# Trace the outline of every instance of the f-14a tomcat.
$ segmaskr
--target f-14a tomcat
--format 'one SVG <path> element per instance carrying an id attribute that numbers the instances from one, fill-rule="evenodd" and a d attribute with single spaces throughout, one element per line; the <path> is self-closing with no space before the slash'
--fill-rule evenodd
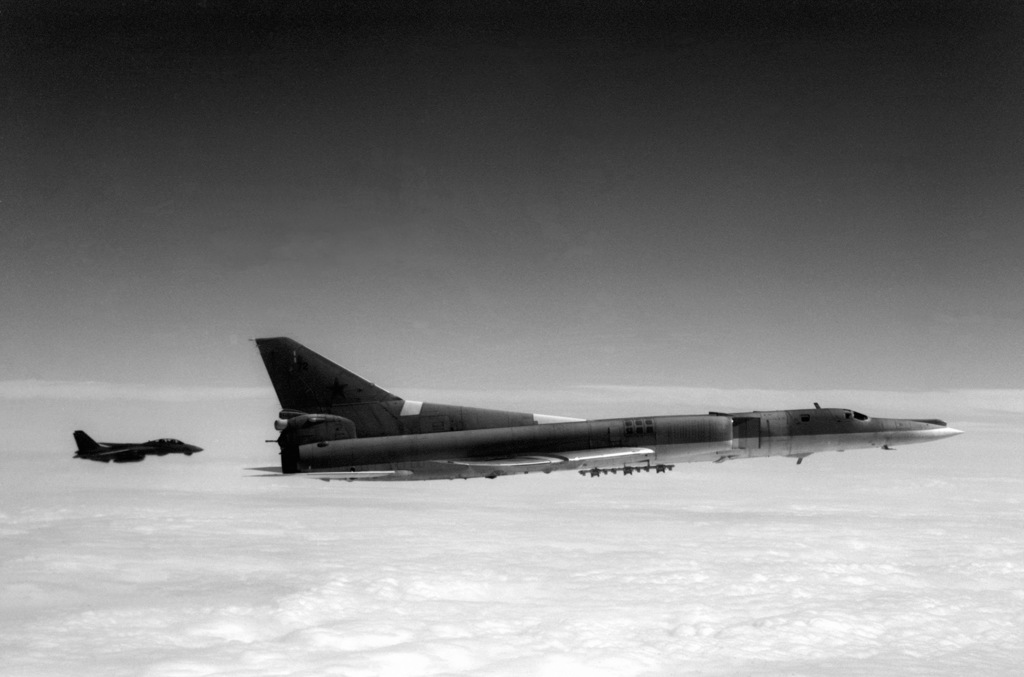
<path id="1" fill-rule="evenodd" d="M 200 447 L 185 443 L 179 440 L 171 438 L 164 438 L 138 443 L 125 443 L 97 442 L 84 432 L 76 429 L 73 434 L 77 447 L 77 451 L 74 457 L 103 462 L 108 462 L 112 461 L 117 463 L 138 462 L 144 460 L 147 455 L 163 456 L 169 454 L 181 453 L 189 456 L 204 450 Z"/>
<path id="2" fill-rule="evenodd" d="M 859 448 L 891 448 L 897 445 L 932 441 L 962 433 L 941 420 L 876 418 L 846 409 L 822 408 L 699 415 L 659 416 L 588 420 L 405 400 L 371 383 L 289 338 L 262 338 L 255 341 L 283 409 L 274 427 L 278 429 L 282 474 L 302 473 L 323 480 L 416 480 L 488 477 L 571 469 L 592 477 L 608 473 L 663 472 L 682 462 L 712 461 L 771 456 L 795 457 L 798 463 L 811 453 Z"/>

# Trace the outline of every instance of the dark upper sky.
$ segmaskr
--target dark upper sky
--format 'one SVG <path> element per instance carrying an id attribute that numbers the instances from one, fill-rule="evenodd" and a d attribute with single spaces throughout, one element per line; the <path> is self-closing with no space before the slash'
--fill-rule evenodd
<path id="1" fill-rule="evenodd" d="M 0 377 L 231 383 L 241 379 L 229 339 L 283 333 L 378 372 L 378 380 L 488 387 L 575 382 L 801 387 L 947 388 L 1020 386 L 1022 380 L 1024 161 L 1024 12 L 1015 3 L 785 3 L 708 2 L 679 9 L 672 3 L 536 3 L 390 5 L 305 3 L 268 11 L 261 3 L 146 3 L 141 10 L 81 2 L 48 13 L 18 4 L 2 13 L 0 208 L 3 323 Z"/>

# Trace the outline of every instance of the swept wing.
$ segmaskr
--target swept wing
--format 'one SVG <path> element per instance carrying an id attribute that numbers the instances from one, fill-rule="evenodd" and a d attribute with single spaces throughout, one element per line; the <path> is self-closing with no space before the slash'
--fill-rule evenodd
<path id="1" fill-rule="evenodd" d="M 655 456 L 654 450 L 647 448 L 639 447 L 635 448 L 615 448 L 593 449 L 561 454 L 547 454 L 524 456 L 512 456 L 481 459 L 480 458 L 443 460 L 447 463 L 471 467 L 513 467 L 558 465 L 567 463 L 613 459 L 624 461 L 638 461 L 653 460 Z"/>
<path id="2" fill-rule="evenodd" d="M 92 452 L 88 452 L 88 454 L 79 454 L 82 458 L 87 458 L 91 460 L 108 461 L 139 461 L 143 460 L 146 454 L 146 447 L 126 447 L 128 448 L 110 449 L 105 449 Z"/>

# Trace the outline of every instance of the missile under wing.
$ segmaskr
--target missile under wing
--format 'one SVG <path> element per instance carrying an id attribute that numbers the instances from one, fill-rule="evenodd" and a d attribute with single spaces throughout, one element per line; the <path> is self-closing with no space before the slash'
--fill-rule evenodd
<path id="1" fill-rule="evenodd" d="M 281 473 L 301 473 L 324 480 L 414 480 L 467 478 L 571 470 L 594 477 L 609 473 L 664 472 L 683 462 L 727 460 L 768 456 L 784 456 L 800 460 L 819 451 L 892 446 L 933 440 L 961 433 L 938 419 L 877 419 L 846 409 L 814 409 L 696 415 L 658 416 L 589 420 L 406 400 L 368 381 L 287 337 L 255 339 L 282 408 L 274 427 L 280 432 Z"/>

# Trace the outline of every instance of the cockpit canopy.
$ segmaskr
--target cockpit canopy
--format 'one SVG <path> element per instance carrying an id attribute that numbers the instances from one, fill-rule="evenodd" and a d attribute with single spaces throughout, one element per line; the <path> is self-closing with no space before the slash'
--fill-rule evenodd
<path id="1" fill-rule="evenodd" d="M 845 409 L 819 409 L 813 410 L 805 410 L 799 414 L 800 422 L 810 422 L 815 411 L 820 416 L 825 416 L 841 420 L 853 420 L 866 421 L 871 418 L 866 415 L 856 411 Z"/>
<path id="2" fill-rule="evenodd" d="M 172 438 L 163 438 L 151 441 L 146 444 L 161 445 L 183 445 L 182 441 Z"/>

